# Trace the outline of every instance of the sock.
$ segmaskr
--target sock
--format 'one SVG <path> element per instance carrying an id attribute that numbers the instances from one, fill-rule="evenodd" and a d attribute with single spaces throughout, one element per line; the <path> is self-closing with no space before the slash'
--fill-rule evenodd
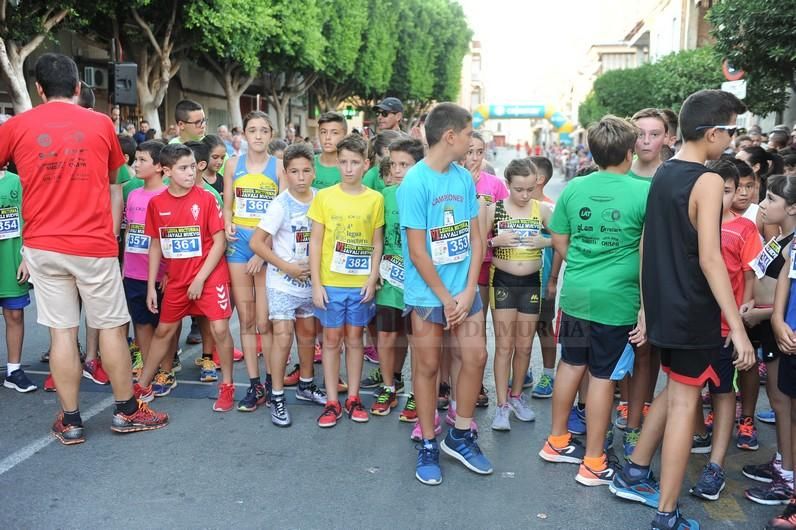
<path id="1" fill-rule="evenodd" d="M 452 437 L 455 439 L 463 439 L 469 430 L 469 426 L 467 429 L 464 429 L 452 428 L 450 432 Z"/>
<path id="2" fill-rule="evenodd" d="M 667 512 L 656 511 L 656 519 L 660 521 L 664 521 L 668 527 L 673 527 L 677 519 L 677 511 Z"/>
<path id="3" fill-rule="evenodd" d="M 550 378 L 554 378 L 555 370 L 554 368 L 543 368 L 543 374 L 549 376 Z"/>
<path id="4" fill-rule="evenodd" d="M 202 358 L 205 359 L 212 359 L 212 351 L 211 353 L 207 353 L 203 352 L 202 354 Z"/>
<path id="5" fill-rule="evenodd" d="M 780 452 L 778 450 L 777 452 L 774 459 L 775 462 L 781 462 L 782 460 L 782 456 Z"/>
<path id="6" fill-rule="evenodd" d="M 10 375 L 21 368 L 21 364 L 19 363 L 9 363 L 11 362 L 7 363 L 6 376 Z"/>
<path id="7" fill-rule="evenodd" d="M 386 385 L 383 387 L 393 393 L 395 393 L 395 385 L 387 386 Z"/>
<path id="8" fill-rule="evenodd" d="M 137 401 L 133 395 L 129 400 L 125 401 L 115 401 L 115 412 L 130 416 L 138 410 L 138 405 Z"/>
<path id="9" fill-rule="evenodd" d="M 433 448 L 436 444 L 436 440 L 427 439 L 423 439 L 422 442 L 424 448 Z"/>
<path id="10" fill-rule="evenodd" d="M 606 458 L 605 453 L 599 457 L 584 457 L 583 462 L 585 466 L 592 470 L 597 471 L 601 471 L 607 467 Z"/>
<path id="11" fill-rule="evenodd" d="M 455 411 L 457 407 L 456 406 L 456 400 L 454 399 L 449 401 L 449 408 L 451 408 Z"/>
<path id="12" fill-rule="evenodd" d="M 552 447 L 559 449 L 568 446 L 571 440 L 571 433 L 565 433 L 567 434 L 557 436 L 551 435 L 548 437 L 548 441 Z"/>
<path id="13" fill-rule="evenodd" d="M 579 402 L 578 402 L 576 406 L 578 410 L 578 411 L 582 412 L 584 411 L 586 406 L 585 403 Z"/>
<path id="14" fill-rule="evenodd" d="M 455 422 L 455 428 L 464 432 L 469 431 L 472 421 L 473 417 L 464 417 L 457 415 Z"/>
<path id="15" fill-rule="evenodd" d="M 522 394 L 522 392 L 519 393 L 515 395 L 514 393 L 510 392 L 509 391 L 509 396 L 512 398 L 519 398 Z"/>
<path id="16" fill-rule="evenodd" d="M 305 390 L 309 388 L 312 384 L 313 383 L 313 379 L 311 378 L 307 379 L 301 378 L 299 379 L 298 388 L 301 390 Z"/>
<path id="17" fill-rule="evenodd" d="M 279 398 L 284 396 L 284 389 L 280 390 L 272 390 L 272 397 L 275 398 Z"/>
<path id="18" fill-rule="evenodd" d="M 625 475 L 632 480 L 640 480 L 648 477 L 650 468 L 649 466 L 641 466 L 634 463 L 630 460 L 627 460 L 627 463 L 624 469 Z"/>
<path id="19" fill-rule="evenodd" d="M 71 425 L 79 427 L 82 427 L 82 420 L 80 414 L 79 409 L 72 411 L 63 411 L 63 418 L 62 423 L 65 425 Z"/>
<path id="20" fill-rule="evenodd" d="M 250 378 L 250 386 L 253 387 L 261 384 L 261 382 L 259 376 L 257 377 Z"/>
<path id="21" fill-rule="evenodd" d="M 270 373 L 266 373 L 265 382 L 265 383 L 267 386 L 271 386 L 272 384 L 272 378 Z"/>

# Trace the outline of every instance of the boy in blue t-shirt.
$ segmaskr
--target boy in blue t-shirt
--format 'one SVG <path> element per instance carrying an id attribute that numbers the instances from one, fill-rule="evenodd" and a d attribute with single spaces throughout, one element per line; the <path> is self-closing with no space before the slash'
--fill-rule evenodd
<path id="1" fill-rule="evenodd" d="M 476 285 L 484 255 L 484 246 L 479 234 L 478 222 L 479 208 L 474 184 L 468 171 L 453 162 L 465 157 L 472 132 L 471 116 L 466 110 L 452 103 L 441 103 L 432 110 L 424 125 L 429 148 L 426 157 L 410 169 L 397 193 L 405 268 L 404 299 L 407 314 L 411 314 L 413 334 L 410 344 L 417 361 L 413 382 L 422 437 L 416 468 L 416 478 L 424 484 L 435 485 L 442 481 L 439 459 L 439 448 L 471 470 L 480 474 L 490 474 L 493 470 L 490 462 L 482 453 L 470 428 L 487 358 L 484 331 L 484 313 Z M 436 406 L 437 375 L 444 330 L 449 330 L 458 343 L 462 366 L 457 383 L 457 422 L 438 447 L 434 431 L 434 414 Z"/>

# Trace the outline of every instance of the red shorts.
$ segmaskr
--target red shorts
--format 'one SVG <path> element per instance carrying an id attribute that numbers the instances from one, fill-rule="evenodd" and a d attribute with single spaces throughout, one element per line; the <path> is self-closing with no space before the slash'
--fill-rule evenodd
<path id="1" fill-rule="evenodd" d="M 201 297 L 193 301 L 188 298 L 187 288 L 170 289 L 168 283 L 166 288 L 160 309 L 160 323 L 172 323 L 181 321 L 186 316 L 204 316 L 210 321 L 229 319 L 232 314 L 232 306 L 230 296 L 230 283 L 210 284 L 205 283 Z"/>
<path id="2" fill-rule="evenodd" d="M 478 285 L 486 287 L 489 286 L 490 272 L 491 265 L 491 261 L 483 263 L 481 267 L 478 281 Z"/>

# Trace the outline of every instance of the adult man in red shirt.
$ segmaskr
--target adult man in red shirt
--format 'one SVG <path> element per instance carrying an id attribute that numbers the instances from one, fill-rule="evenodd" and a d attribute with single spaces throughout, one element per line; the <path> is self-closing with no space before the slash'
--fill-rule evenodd
<path id="1" fill-rule="evenodd" d="M 36 89 L 44 104 L 12 118 L 0 128 L 0 167 L 12 160 L 18 169 L 23 189 L 22 199 L 24 255 L 35 289 L 38 323 L 50 327 L 51 339 L 50 365 L 63 411 L 58 415 L 51 431 L 65 446 L 85 442 L 78 404 L 82 370 L 76 345 L 80 316 L 78 296 L 84 301 L 87 325 L 100 330 L 100 344 L 105 368 L 110 378 L 116 403 L 111 430 L 123 433 L 156 429 L 167 425 L 168 415 L 154 412 L 134 398 L 131 376 L 131 362 L 126 341 L 125 325 L 129 321 L 117 258 L 118 249 L 113 229 L 110 188 L 124 160 L 111 119 L 74 104 L 80 90 L 77 67 L 72 59 L 63 55 L 49 53 L 40 57 L 35 66 Z"/>

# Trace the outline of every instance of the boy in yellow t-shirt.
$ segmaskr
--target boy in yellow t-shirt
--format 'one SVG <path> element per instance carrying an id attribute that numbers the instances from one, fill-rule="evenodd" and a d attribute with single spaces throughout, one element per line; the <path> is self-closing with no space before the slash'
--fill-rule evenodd
<path id="1" fill-rule="evenodd" d="M 379 263 L 382 255 L 384 216 L 382 195 L 362 185 L 362 178 L 368 167 L 367 144 L 360 136 L 349 135 L 337 144 L 338 164 L 342 178 L 341 183 L 319 191 L 308 212 L 308 217 L 313 221 L 310 242 L 310 260 L 313 302 L 316 308 L 316 316 L 323 327 L 323 359 L 324 379 L 328 397 L 326 406 L 318 421 L 319 427 L 333 427 L 342 416 L 342 408 L 339 402 L 337 386 L 342 343 L 345 342 L 347 372 L 350 385 L 348 398 L 345 403 L 345 410 L 354 422 L 368 422 L 369 416 L 359 397 L 359 385 L 363 362 L 363 329 L 372 319 L 375 313 L 375 294 L 379 279 Z"/>

